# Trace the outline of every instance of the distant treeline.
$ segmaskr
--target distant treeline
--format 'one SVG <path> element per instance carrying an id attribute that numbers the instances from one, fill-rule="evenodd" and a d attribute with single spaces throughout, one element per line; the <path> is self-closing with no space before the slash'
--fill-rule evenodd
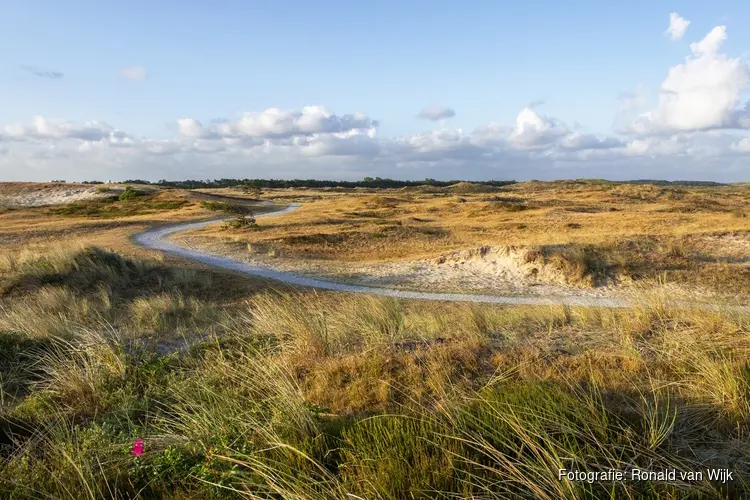
<path id="1" fill-rule="evenodd" d="M 620 181 L 621 183 L 630 184 L 650 184 L 660 186 L 675 186 L 698 187 L 702 187 L 723 186 L 727 184 L 711 181 L 688 181 L 686 180 L 676 181 L 656 180 L 645 179 L 641 180 Z"/>
<path id="2" fill-rule="evenodd" d="M 333 188 L 337 187 L 350 188 L 358 187 L 375 188 L 392 188 L 426 186 L 445 187 L 461 182 L 492 186 L 503 186 L 517 183 L 513 180 L 505 181 L 494 180 L 486 181 L 462 181 L 458 180 L 440 181 L 428 178 L 423 180 L 407 181 L 376 177 L 366 177 L 360 181 L 339 181 L 308 179 L 295 179 L 291 180 L 273 179 L 237 179 L 229 178 L 209 180 L 190 180 L 176 181 L 160 180 L 155 182 L 139 179 L 130 179 L 120 182 L 124 184 L 147 184 L 185 189 L 208 188 L 220 188 L 240 186 L 245 186 L 259 188 L 298 188 L 302 187 L 317 188 Z M 634 184 L 638 185 L 649 184 L 659 186 L 708 187 L 723 186 L 727 184 L 711 181 L 693 181 L 683 180 L 675 181 L 644 179 L 621 181 L 613 181 L 602 179 L 579 179 L 573 182 L 624 184 Z M 102 181 L 83 181 L 84 184 L 102 184 Z"/>
<path id="3" fill-rule="evenodd" d="M 341 181 L 306 179 L 283 180 L 279 179 L 224 179 L 171 181 L 163 180 L 153 183 L 145 180 L 133 179 L 123 181 L 124 184 L 152 184 L 161 186 L 186 189 L 207 188 L 221 188 L 239 186 L 246 186 L 260 188 L 295 188 L 306 187 L 313 188 L 336 187 L 352 188 L 356 187 L 379 188 L 392 188 L 426 186 L 446 187 L 461 182 L 457 180 L 445 181 L 438 181 L 434 179 L 427 179 L 416 181 L 406 181 L 375 177 L 376 178 L 366 177 L 360 181 Z M 502 186 L 515 183 L 515 181 L 498 181 L 494 180 L 473 182 L 479 184 L 493 186 Z"/>

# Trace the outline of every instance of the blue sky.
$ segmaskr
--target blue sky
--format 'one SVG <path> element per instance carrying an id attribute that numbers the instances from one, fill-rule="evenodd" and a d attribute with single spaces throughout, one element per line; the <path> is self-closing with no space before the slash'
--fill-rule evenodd
<path id="1" fill-rule="evenodd" d="M 360 2 L 198 2 L 192 1 L 70 2 L 4 1 L 0 26 L 0 180 L 60 177 L 76 178 L 265 176 L 358 178 L 372 174 L 406 178 L 472 178 L 649 177 L 748 180 L 750 145 L 742 109 L 748 99 L 747 56 L 750 50 L 750 2 L 603 2 L 599 1 L 475 2 L 402 1 Z M 241 121 L 244 113 L 260 123 L 270 124 L 264 111 L 276 108 L 288 114 L 272 114 L 277 125 L 309 116 L 318 126 L 269 130 Z M 695 72 L 672 80 L 678 92 L 664 92 L 670 68 L 701 57 L 717 59 L 696 62 Z M 726 37 L 706 54 L 693 52 L 690 47 L 719 26 Z M 434 121 L 416 118 L 419 112 L 430 105 L 453 109 L 455 117 Z M 672 11 L 690 22 L 683 36 L 673 40 L 666 32 Z M 363 114 L 365 125 L 348 128 L 346 115 Z M 219 132 L 212 119 L 236 124 Z M 688 79 L 705 77 L 707 71 L 714 76 L 693 86 Z M 624 113 L 622 95 L 633 98 Z M 662 102 L 673 94 L 679 103 Z"/>

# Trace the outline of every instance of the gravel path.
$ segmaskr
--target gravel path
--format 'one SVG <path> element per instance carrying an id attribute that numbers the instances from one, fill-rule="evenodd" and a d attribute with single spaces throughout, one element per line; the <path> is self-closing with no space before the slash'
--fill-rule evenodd
<path id="1" fill-rule="evenodd" d="M 167 239 L 168 236 L 178 232 L 200 229 L 221 219 L 214 219 L 206 221 L 184 223 L 152 229 L 135 235 L 134 240 L 139 245 L 201 262 L 210 265 L 261 277 L 273 279 L 289 284 L 328 290 L 369 294 L 399 298 L 459 302 L 493 303 L 500 304 L 563 304 L 579 306 L 624 307 L 633 306 L 628 300 L 596 297 L 528 297 L 481 294 L 440 293 L 421 291 L 414 291 L 338 283 L 314 278 L 304 277 L 292 272 L 275 270 L 259 264 L 252 264 L 232 258 L 184 247 Z M 282 215 L 296 210 L 300 205 L 294 204 L 278 211 L 257 215 L 256 218 Z"/>

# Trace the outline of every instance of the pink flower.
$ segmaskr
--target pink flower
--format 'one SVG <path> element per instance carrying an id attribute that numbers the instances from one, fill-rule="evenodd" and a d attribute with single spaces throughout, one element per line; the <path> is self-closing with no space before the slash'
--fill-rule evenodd
<path id="1" fill-rule="evenodd" d="M 136 456 L 140 456 L 143 454 L 143 450 L 144 444 L 142 439 L 138 438 L 133 444 L 132 451 L 132 455 Z"/>

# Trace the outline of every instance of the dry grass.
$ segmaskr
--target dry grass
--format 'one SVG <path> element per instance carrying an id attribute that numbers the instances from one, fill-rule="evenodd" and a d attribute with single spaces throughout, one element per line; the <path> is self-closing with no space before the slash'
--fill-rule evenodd
<path id="1" fill-rule="evenodd" d="M 677 496 L 731 497 L 742 492 L 750 472 L 746 461 L 750 414 L 750 315 L 740 310 L 681 309 L 664 294 L 647 295 L 634 310 L 553 306 L 509 307 L 405 301 L 331 293 L 227 291 L 228 283 L 199 273 L 127 259 L 94 248 L 19 255 L 0 266 L 0 277 L 22 284 L 4 295 L 0 319 L 0 494 L 13 497 L 96 498 L 177 498 L 181 497 L 296 498 L 530 497 L 545 498 Z M 730 467 L 739 479 L 729 485 L 675 482 L 588 483 L 557 480 L 558 469 L 589 471 L 635 467 L 644 469 Z M 127 454 L 134 438 L 145 440 L 146 454 L 138 459 Z M 184 341 L 167 349 L 164 342 L 174 335 Z"/>
<path id="2" fill-rule="evenodd" d="M 217 217 L 217 213 L 202 206 L 205 201 L 222 202 L 227 201 L 225 197 L 176 189 L 162 189 L 152 186 L 136 186 L 137 190 L 146 194 L 129 201 L 120 201 L 115 198 L 124 189 L 122 185 L 87 186 L 92 189 L 107 188 L 113 192 L 104 199 L 87 200 L 59 206 L 6 208 L 0 211 L 0 256 L 10 253 L 21 254 L 25 252 L 46 254 L 63 244 L 72 245 L 87 244 L 114 250 L 126 255 L 154 260 L 166 258 L 159 253 L 147 250 L 134 245 L 130 239 L 132 235 L 153 226 L 189 220 Z M 12 183 L 0 183 L 0 193 L 9 196 L 19 196 L 46 190 L 59 190 L 86 186 L 67 184 Z M 248 206 L 256 213 L 273 210 L 274 206 L 260 205 L 252 201 L 230 200 Z M 196 265 L 166 257 L 167 262 L 191 266 Z"/>
<path id="3" fill-rule="evenodd" d="M 545 257 L 544 261 L 561 271 L 569 284 L 590 286 L 644 280 L 662 280 L 724 296 L 745 295 L 750 288 L 750 271 L 747 254 L 750 249 L 750 232 L 744 218 L 737 215 L 750 210 L 750 190 L 743 186 L 684 188 L 621 184 L 591 181 L 564 181 L 556 182 L 530 182 L 495 188 L 468 189 L 472 186 L 442 188 L 408 188 L 392 190 L 266 190 L 264 198 L 303 202 L 302 208 L 282 218 L 259 221 L 259 230 L 227 242 L 226 234 L 216 228 L 206 228 L 189 236 L 216 249 L 224 245 L 230 254 L 234 246 L 255 248 L 291 259 L 308 259 L 348 263 L 379 262 L 430 259 L 456 251 L 483 247 L 525 249 Z"/>
<path id="4" fill-rule="evenodd" d="M 364 192 L 360 191 L 267 190 L 264 198 L 303 201 L 303 208 L 281 219 L 263 221 L 264 234 L 257 236 L 262 241 L 272 242 L 291 254 L 308 254 L 346 260 L 385 260 L 433 256 L 447 251 L 484 245 L 517 245 L 610 244 L 617 239 L 629 239 L 635 236 L 664 236 L 673 237 L 747 231 L 747 225 L 732 212 L 750 209 L 750 190 L 740 187 L 684 188 L 663 188 L 654 186 L 562 181 L 546 183 L 531 182 L 496 188 L 483 187 L 495 192 L 461 193 L 461 203 L 451 188 L 433 188 L 426 192 L 418 188 Z M 691 206 L 690 214 L 669 211 L 676 206 Z M 336 247 L 325 244 L 328 235 L 337 235 Z"/>
<path id="5" fill-rule="evenodd" d="M 554 306 L 496 306 L 394 300 L 334 293 L 301 292 L 161 259 L 137 259 L 126 237 L 137 229 L 166 220 L 210 216 L 196 199 L 176 210 L 125 217 L 114 226 L 78 216 L 54 216 L 42 209 L 14 210 L 0 215 L 1 233 L 23 243 L 3 242 L 0 263 L 0 496 L 11 498 L 632 498 L 653 497 L 736 498 L 748 494 L 750 421 L 750 315 L 741 309 L 686 308 L 672 301 L 669 289 L 651 291 L 633 310 Z M 731 235 L 715 236 L 717 229 L 737 232 L 742 219 L 720 207 L 743 203 L 744 188 L 720 188 L 716 191 L 583 183 L 527 183 L 493 192 L 474 192 L 472 187 L 384 192 L 268 191 L 264 196 L 309 200 L 301 211 L 281 220 L 262 220 L 253 236 L 290 253 L 300 246 L 324 256 L 339 246 L 343 255 L 383 258 L 420 253 L 419 242 L 434 242 L 440 249 L 529 230 L 539 258 L 553 261 L 581 280 L 592 279 L 592 270 L 620 264 L 642 273 L 656 265 L 682 265 L 700 277 L 709 256 L 723 255 L 730 270 L 716 281 L 740 289 L 732 275 Z M 558 469 L 587 471 L 642 469 L 728 467 L 735 472 L 735 481 L 589 483 L 558 480 Z M 635 231 L 638 218 L 660 230 L 629 233 L 618 254 L 603 252 L 603 244 L 620 231 Z M 361 242 L 306 238 L 334 234 L 338 226 L 360 233 Z M 108 242 L 117 252 L 76 244 L 57 246 L 61 235 L 87 242 Z M 556 212 L 571 218 L 554 224 L 561 232 L 546 234 L 541 228 Z M 375 245 L 365 235 L 376 228 L 391 228 L 372 240 L 392 242 L 395 250 Z M 135 458 L 128 453 L 136 437 L 145 440 L 145 455 Z M 581 217 L 593 217 L 600 228 L 587 235 Z M 472 217 L 467 210 L 493 204 L 493 212 Z M 698 212 L 655 210 L 694 203 Z M 616 211 L 598 211 L 612 203 Z"/>

